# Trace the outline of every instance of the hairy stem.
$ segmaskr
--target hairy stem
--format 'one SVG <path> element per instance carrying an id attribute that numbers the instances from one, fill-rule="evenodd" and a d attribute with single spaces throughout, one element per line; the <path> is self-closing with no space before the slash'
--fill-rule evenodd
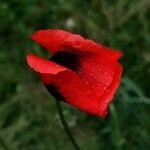
<path id="1" fill-rule="evenodd" d="M 80 149 L 73 136 L 71 132 L 65 119 L 63 113 L 60 102 L 59 100 L 56 100 L 56 104 L 59 116 L 61 121 L 66 133 L 68 136 L 70 140 L 70 141 L 74 147 L 75 149 L 76 150 L 80 150 Z"/>

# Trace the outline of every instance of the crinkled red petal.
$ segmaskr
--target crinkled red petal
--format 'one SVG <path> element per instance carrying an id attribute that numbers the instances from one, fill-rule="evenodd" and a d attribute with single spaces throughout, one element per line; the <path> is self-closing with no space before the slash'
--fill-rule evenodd
<path id="1" fill-rule="evenodd" d="M 93 95 L 92 91 L 90 89 L 80 78 L 76 73 L 68 69 L 58 65 L 48 60 L 46 60 L 37 56 L 31 54 L 27 56 L 27 60 L 30 67 L 40 75 L 43 82 L 47 85 L 53 85 L 57 88 L 59 92 L 65 99 L 68 103 L 72 105 L 81 110 L 91 114 L 98 115 L 98 116 L 102 114 L 99 113 L 99 103 L 97 95 Z"/>
<path id="2" fill-rule="evenodd" d="M 98 100 L 100 104 L 100 106 L 99 110 L 101 115 L 104 116 L 105 116 L 108 105 L 111 101 L 116 90 L 120 83 L 122 69 L 119 65 L 117 61 L 111 60 L 109 58 L 98 55 L 94 54 L 96 55 L 89 55 L 82 57 L 79 58 L 81 59 L 80 62 L 81 62 L 80 67 L 80 71 L 79 75 L 82 81 L 89 87 L 93 94 L 98 96 Z"/>
<path id="3" fill-rule="evenodd" d="M 105 47 L 100 44 L 88 39 L 85 39 L 79 35 L 70 33 L 62 30 L 40 30 L 33 34 L 31 39 L 43 46 L 47 49 L 53 54 L 59 51 L 64 50 L 71 51 L 75 53 L 83 53 L 87 52 L 94 53 L 100 53 L 109 57 L 112 59 L 117 59 L 121 57 L 122 55 L 123 54 L 119 51 L 115 51 L 111 49 Z"/>
<path id="4" fill-rule="evenodd" d="M 52 84 L 56 86 L 59 92 L 65 98 L 68 103 L 78 108 L 79 109 L 88 113 L 104 117 L 107 113 L 107 109 L 109 104 L 112 100 L 114 94 L 120 82 L 120 80 L 122 69 L 120 65 L 116 62 L 114 63 L 110 62 L 106 59 L 98 60 L 100 59 L 96 56 L 88 59 L 88 57 L 82 58 L 83 60 L 81 67 L 81 71 L 79 75 L 78 75 L 74 72 L 64 67 L 58 65 L 48 60 L 43 59 L 37 56 L 31 54 L 27 56 L 28 63 L 31 68 L 40 74 L 41 77 L 43 82 L 47 85 L 51 85 Z M 95 62 L 93 65 L 93 61 Z"/>
<path id="5" fill-rule="evenodd" d="M 77 74 L 73 72 L 68 70 L 69 71 L 60 72 L 62 73 L 57 74 L 53 80 L 52 84 L 57 88 L 59 92 L 65 99 L 68 103 L 85 112 L 95 115 L 99 116 L 101 115 L 100 112 L 99 107 L 100 109 L 99 102 L 97 95 L 94 95 L 90 89 L 80 78 Z"/>
<path id="6" fill-rule="evenodd" d="M 80 69 L 76 72 L 70 70 L 66 68 L 48 60 L 43 59 L 37 56 L 32 55 L 28 55 L 27 58 L 29 66 L 34 70 L 39 73 L 41 77 L 44 84 L 48 85 L 52 84 L 56 86 L 58 90 L 61 94 L 65 98 L 67 102 L 81 110 L 92 114 L 97 115 L 104 117 L 108 111 L 108 104 L 112 101 L 114 94 L 118 87 L 120 83 L 121 76 L 122 70 L 122 66 L 116 60 L 121 57 L 122 53 L 103 46 L 94 42 L 94 41 L 86 39 L 78 35 L 66 32 L 62 30 L 40 30 L 33 35 L 32 39 L 46 48 L 53 54 L 62 50 L 70 51 L 79 55 Z"/>
<path id="7" fill-rule="evenodd" d="M 100 113 L 103 114 L 104 114 L 104 117 L 108 112 L 108 107 L 110 103 L 111 103 L 113 98 L 116 91 L 119 86 L 121 78 L 122 70 L 123 70 L 122 66 L 118 63 L 116 63 L 115 66 L 115 71 L 113 77 L 113 79 L 111 83 L 106 89 L 103 94 L 100 98 L 100 106 L 99 110 L 100 108 Z"/>
<path id="8" fill-rule="evenodd" d="M 27 61 L 29 65 L 34 71 L 45 74 L 52 74 L 54 75 L 62 71 L 66 70 L 67 69 L 62 66 L 58 65 L 55 63 L 51 61 L 47 60 L 35 55 L 31 54 L 30 54 L 28 55 L 27 56 Z"/>
<path id="9" fill-rule="evenodd" d="M 42 58 L 38 56 L 32 54 L 28 54 L 30 55 L 27 55 L 27 60 L 28 64 L 30 67 L 32 69 L 37 72 L 38 72 L 41 77 L 43 82 L 46 84 L 50 84 L 53 79 L 53 76 L 59 73 L 60 72 L 64 71 L 67 69 L 62 66 L 58 65 L 55 63 L 48 60 Z"/>

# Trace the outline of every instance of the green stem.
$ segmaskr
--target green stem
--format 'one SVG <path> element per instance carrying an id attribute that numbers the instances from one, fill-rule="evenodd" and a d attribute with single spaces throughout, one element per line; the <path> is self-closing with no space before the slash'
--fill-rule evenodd
<path id="1" fill-rule="evenodd" d="M 2 139 L 0 137 L 0 143 L 1 147 L 5 150 L 9 150 L 9 149 Z"/>
<path id="2" fill-rule="evenodd" d="M 122 145 L 123 143 L 122 142 L 123 140 L 120 133 L 120 128 L 118 122 L 119 124 L 118 117 L 115 106 L 114 104 L 111 104 L 110 107 L 112 119 L 112 123 L 114 128 L 113 130 L 114 136 L 113 134 L 112 140 L 114 140 L 114 144 L 115 144 L 117 150 L 121 150 L 122 149 Z"/>
<path id="3" fill-rule="evenodd" d="M 60 102 L 59 100 L 56 100 L 56 104 L 59 116 L 63 126 L 66 132 L 66 133 L 68 136 L 71 142 L 75 149 L 76 150 L 80 150 L 80 149 L 73 136 L 71 133 L 66 121 L 64 117 Z"/>

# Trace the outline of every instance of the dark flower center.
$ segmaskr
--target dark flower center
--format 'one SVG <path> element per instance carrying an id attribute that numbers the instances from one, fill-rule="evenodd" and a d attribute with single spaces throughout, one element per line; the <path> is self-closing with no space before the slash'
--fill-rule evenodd
<path id="1" fill-rule="evenodd" d="M 79 60 L 79 56 L 78 56 L 75 54 L 71 52 L 63 51 L 59 51 L 61 52 L 58 52 L 51 57 L 50 60 L 56 63 L 69 69 L 76 72 L 79 70 L 80 65 Z M 45 85 L 47 89 L 51 94 L 52 96 L 56 98 L 56 100 L 66 101 L 62 94 L 61 94 L 56 86 L 52 84 L 53 85 Z"/>
<path id="2" fill-rule="evenodd" d="M 55 97 L 56 100 L 60 100 L 66 102 L 66 101 L 62 94 L 60 94 L 56 86 L 51 84 L 52 85 L 45 85 L 50 94 L 54 97 Z"/>
<path id="3" fill-rule="evenodd" d="M 80 64 L 79 63 L 79 59 L 77 55 L 71 52 L 63 51 L 59 51 L 61 52 L 58 52 L 50 58 L 50 60 L 56 63 L 69 69 L 74 71 L 78 71 L 79 69 Z"/>

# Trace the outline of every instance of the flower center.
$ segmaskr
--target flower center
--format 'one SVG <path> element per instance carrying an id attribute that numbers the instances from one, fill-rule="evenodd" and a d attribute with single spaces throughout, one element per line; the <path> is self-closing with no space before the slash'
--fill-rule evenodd
<path id="1" fill-rule="evenodd" d="M 79 58 L 78 55 L 75 54 L 71 52 L 63 51 L 59 51 L 61 52 L 58 52 L 51 57 L 50 60 L 56 63 L 69 69 L 76 72 L 78 71 L 80 66 L 79 62 Z M 66 102 L 65 98 L 64 97 L 59 91 L 59 90 L 55 85 L 51 84 L 52 85 L 45 85 L 47 89 L 51 94 L 54 97 L 58 100 L 60 100 Z"/>
<path id="2" fill-rule="evenodd" d="M 80 66 L 79 61 L 79 56 L 71 52 L 63 51 L 59 51 L 61 52 L 58 52 L 51 57 L 50 60 L 56 63 L 69 69 L 74 71 L 78 71 Z"/>

